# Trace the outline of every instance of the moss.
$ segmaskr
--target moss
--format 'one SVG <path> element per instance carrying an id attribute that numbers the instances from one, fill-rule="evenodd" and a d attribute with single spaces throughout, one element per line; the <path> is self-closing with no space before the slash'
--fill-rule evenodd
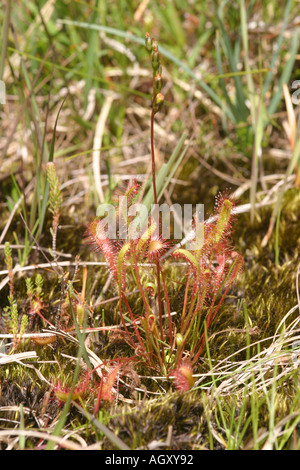
<path id="1" fill-rule="evenodd" d="M 118 436 L 133 449 L 148 449 L 148 446 L 155 445 L 155 441 L 161 441 L 160 444 L 166 442 L 170 426 L 172 429 L 172 441 L 171 445 L 165 444 L 159 446 L 159 450 L 166 449 L 190 449 L 197 448 L 198 443 L 196 439 L 191 439 L 191 435 L 197 435 L 199 424 L 203 417 L 203 405 L 197 394 L 191 393 L 185 395 L 174 393 L 168 393 L 155 401 L 141 401 L 139 404 L 131 406 L 126 405 L 118 406 L 113 417 L 109 420 L 109 426 L 117 431 Z"/>

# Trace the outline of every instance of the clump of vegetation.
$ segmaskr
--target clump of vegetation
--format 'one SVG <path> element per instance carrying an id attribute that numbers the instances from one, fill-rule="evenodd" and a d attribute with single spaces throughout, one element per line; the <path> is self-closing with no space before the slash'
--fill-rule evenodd
<path id="1" fill-rule="evenodd" d="M 28 323 L 29 323 L 27 315 L 22 315 L 19 320 L 18 306 L 17 302 L 15 298 L 15 294 L 13 280 L 13 268 L 12 253 L 10 245 L 7 241 L 4 248 L 5 258 L 5 263 L 8 271 L 9 281 L 9 287 L 8 306 L 4 308 L 3 317 L 6 330 L 13 335 L 13 345 L 12 350 L 15 350 L 22 341 L 22 338 L 26 330 Z"/>
<path id="2" fill-rule="evenodd" d="M 191 366 L 196 364 L 205 346 L 205 332 L 211 325 L 220 308 L 228 290 L 242 268 L 243 262 L 242 257 L 232 249 L 230 236 L 233 222 L 233 202 L 227 197 L 220 196 L 217 202 L 214 221 L 204 224 L 196 213 L 194 220 L 194 250 L 176 248 L 171 255 L 176 259 L 183 259 L 190 268 L 182 274 L 186 275 L 183 311 L 179 312 L 177 324 L 172 321 L 170 297 L 165 277 L 167 261 L 162 258 L 170 242 L 163 238 L 158 213 L 154 214 L 156 221 L 138 225 L 136 218 L 130 215 L 135 201 L 139 199 L 139 186 L 133 182 L 122 195 L 120 207 L 116 208 L 120 227 L 118 231 L 125 235 L 124 239 L 110 239 L 111 231 L 104 230 L 107 219 L 93 219 L 88 228 L 88 241 L 98 251 L 102 252 L 116 284 L 119 301 L 119 318 L 126 333 L 127 340 L 131 345 L 135 353 L 150 369 L 166 375 L 173 371 L 177 379 L 178 388 L 186 390 L 192 387 L 193 383 Z M 158 211 L 154 146 L 154 117 L 163 102 L 161 91 L 162 71 L 157 43 L 146 34 L 146 47 L 151 56 L 153 75 L 153 91 L 151 117 L 152 180 L 154 199 L 154 212 Z M 133 311 L 127 293 L 136 289 L 144 307 L 139 306 L 138 315 Z M 153 264 L 152 272 L 143 272 L 143 266 L 147 261 Z M 125 321 L 129 316 L 131 325 L 129 330 Z M 126 279 L 132 277 L 135 287 Z M 165 309 L 167 319 L 163 318 Z"/>

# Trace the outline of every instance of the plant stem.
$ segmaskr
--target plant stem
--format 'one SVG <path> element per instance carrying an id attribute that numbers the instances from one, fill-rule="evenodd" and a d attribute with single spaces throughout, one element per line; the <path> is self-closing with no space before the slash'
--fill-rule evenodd
<path id="1" fill-rule="evenodd" d="M 121 296 L 126 306 L 127 310 L 129 313 L 131 320 L 133 324 L 136 335 L 139 342 L 143 350 L 146 351 L 145 345 L 144 344 L 139 333 L 138 328 L 135 321 L 133 313 L 130 307 L 126 297 L 124 293 L 122 292 L 121 291 Z M 120 308 L 120 312 L 121 314 L 121 310 Z M 120 301 L 121 303 L 121 298 Z"/>
<path id="2" fill-rule="evenodd" d="M 154 106 L 155 94 L 152 101 L 151 121 L 150 130 L 151 155 L 152 165 L 152 179 L 154 198 L 154 202 L 156 210 L 156 215 L 158 218 L 158 204 L 156 186 L 156 182 L 155 161 L 154 140 Z M 157 222 L 158 224 L 158 219 Z"/>
<path id="3" fill-rule="evenodd" d="M 190 283 L 191 273 L 189 273 L 187 282 L 185 291 L 184 302 L 182 314 L 181 323 L 181 330 L 183 327 L 184 321 L 186 313 L 187 301 L 188 294 L 189 288 Z"/>
<path id="4" fill-rule="evenodd" d="M 139 272 L 137 256 L 136 251 L 134 251 L 134 267 L 136 276 L 136 280 L 138 284 L 138 285 L 142 298 L 145 308 L 147 318 L 148 317 L 150 313 L 150 308 L 148 300 L 145 295 L 141 282 Z"/>
<path id="5" fill-rule="evenodd" d="M 171 352 L 173 349 L 173 337 L 172 326 L 171 311 L 169 298 L 165 282 L 163 274 L 163 272 L 161 272 L 161 274 L 163 285 L 164 293 L 167 306 L 168 319 L 169 327 L 169 336 L 170 340 Z"/>
<path id="6" fill-rule="evenodd" d="M 152 167 L 152 181 L 154 197 L 155 210 L 155 214 L 157 226 L 158 234 L 159 236 L 159 219 L 158 204 L 156 186 L 156 179 L 155 162 L 154 139 L 154 119 L 155 111 L 154 113 L 155 100 L 155 96 L 154 84 L 153 87 L 153 94 L 151 115 L 150 132 L 151 155 Z M 159 260 L 156 260 L 157 274 L 157 290 L 158 300 L 159 318 L 160 326 L 161 340 L 163 341 L 164 337 L 163 335 L 162 312 L 161 292 L 160 277 L 161 272 L 160 267 Z M 162 345 L 162 356 L 164 361 L 164 349 Z"/>
<path id="7" fill-rule="evenodd" d="M 134 342 L 132 338 L 130 333 L 129 332 L 125 322 L 122 310 L 121 302 L 122 302 L 121 296 L 120 294 L 119 303 L 119 308 L 120 318 L 124 328 L 127 334 L 127 336 L 129 340 L 133 346 L 133 347 L 135 350 L 137 346 Z"/>
<path id="8" fill-rule="evenodd" d="M 159 317 L 160 327 L 161 341 L 164 341 L 163 329 L 162 312 L 162 304 L 161 295 L 160 276 L 161 272 L 159 262 L 159 260 L 156 260 L 157 272 L 157 285 L 158 301 Z M 161 350 L 162 348 L 162 355 L 164 361 L 164 348 L 162 342 Z"/>

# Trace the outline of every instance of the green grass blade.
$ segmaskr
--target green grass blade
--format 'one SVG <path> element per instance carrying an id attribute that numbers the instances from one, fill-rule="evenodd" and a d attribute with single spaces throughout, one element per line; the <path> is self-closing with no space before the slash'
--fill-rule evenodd
<path id="1" fill-rule="evenodd" d="M 290 48 L 290 55 L 288 60 L 283 69 L 282 75 L 281 75 L 278 86 L 278 90 L 274 94 L 268 107 L 268 112 L 271 116 L 275 112 L 282 98 L 283 91 L 282 87 L 284 83 L 288 83 L 294 66 L 295 61 L 299 46 L 298 31 L 295 31 L 292 38 L 292 42 Z"/>
<path id="2" fill-rule="evenodd" d="M 233 119 L 230 120 L 234 123 L 232 124 L 237 124 L 238 120 L 238 116 L 236 114 L 236 110 L 230 98 L 226 88 L 225 83 L 223 71 L 223 67 L 221 54 L 220 41 L 220 35 L 218 31 L 216 33 L 216 56 L 219 75 L 219 84 L 221 88 L 226 101 L 232 113 Z"/>
<path id="3" fill-rule="evenodd" d="M 226 31 L 221 17 L 219 12 L 216 7 L 213 1 L 215 10 L 217 23 L 220 31 L 220 37 L 223 44 L 223 49 L 226 56 L 229 64 L 230 70 L 234 73 L 238 71 L 237 64 L 239 61 L 239 59 L 232 49 L 228 35 Z M 243 85 L 240 76 L 234 75 L 233 79 L 234 79 L 235 88 L 236 96 L 236 114 L 238 118 L 238 121 L 246 121 L 248 115 L 248 111 L 247 107 L 245 103 L 245 97 L 243 89 Z M 239 50 L 238 38 L 235 46 L 237 51 Z"/>
<path id="4" fill-rule="evenodd" d="M 97 57 L 98 51 L 99 38 L 99 34 L 94 30 L 89 31 L 88 45 L 86 57 L 86 68 L 92 76 L 95 68 L 95 57 Z M 84 108 L 86 109 L 88 101 L 88 95 L 90 90 L 92 86 L 92 79 L 88 76 L 85 82 L 84 93 Z M 92 22 L 97 22 L 98 13 L 96 9 L 92 15 Z M 97 0 L 96 7 L 98 8 L 99 1 Z M 98 75 L 102 75 L 101 73 Z M 100 64 L 100 62 L 97 63 Z"/>
<path id="5" fill-rule="evenodd" d="M 244 0 L 240 0 L 240 11 L 241 23 L 242 39 L 244 51 L 244 59 L 245 69 L 247 73 L 246 76 L 248 92 L 248 95 L 250 103 L 250 109 L 252 121 L 252 125 L 254 126 L 255 120 L 255 90 L 253 78 L 250 73 L 249 54 L 248 34 L 247 19 L 247 13 Z"/>
<path id="6" fill-rule="evenodd" d="M 262 144 L 264 129 L 264 114 L 262 110 L 262 100 L 260 100 L 258 104 L 257 111 L 257 116 L 254 123 L 255 129 L 255 136 L 253 148 L 252 164 L 251 175 L 250 200 L 251 208 L 250 213 L 252 223 L 254 220 L 254 214 L 256 198 L 256 195 L 258 176 L 259 160 L 262 156 L 261 146 Z"/>
<path id="7" fill-rule="evenodd" d="M 43 232 L 42 231 L 43 226 L 48 202 L 49 188 L 49 184 L 47 180 L 47 178 L 45 178 L 42 201 L 40 210 L 39 219 L 40 223 L 39 224 L 39 233 Z M 47 162 L 52 162 L 54 158 L 55 142 L 56 134 L 56 130 L 59 116 L 62 108 L 66 99 L 65 97 L 60 107 L 57 114 L 54 126 L 53 131 L 50 149 L 48 157 Z"/>
<path id="8" fill-rule="evenodd" d="M 2 80 L 4 71 L 5 61 L 7 48 L 8 38 L 10 20 L 11 12 L 11 8 L 12 4 L 11 0 L 7 0 L 6 4 L 6 8 L 3 27 L 2 36 L 1 54 L 0 59 L 0 80 Z"/>
<path id="9" fill-rule="evenodd" d="M 263 88 L 263 97 L 265 97 L 265 95 L 270 85 L 271 81 L 274 76 L 274 70 L 276 66 L 276 62 L 280 53 L 283 41 L 284 33 L 286 29 L 288 21 L 291 8 L 292 0 L 288 0 L 285 8 L 282 26 L 282 28 L 277 41 L 274 54 L 273 54 L 270 66 L 270 70 L 267 75 L 265 81 Z"/>

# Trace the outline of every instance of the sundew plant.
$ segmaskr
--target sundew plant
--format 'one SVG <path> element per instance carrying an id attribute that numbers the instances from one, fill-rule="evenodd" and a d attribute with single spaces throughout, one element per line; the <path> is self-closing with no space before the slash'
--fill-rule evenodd
<path id="1" fill-rule="evenodd" d="M 171 241 L 164 237 L 157 199 L 155 156 L 154 145 L 154 119 L 164 102 L 164 97 L 161 92 L 162 84 L 162 68 L 157 43 L 146 33 L 145 44 L 151 60 L 153 75 L 153 84 L 150 133 L 152 165 L 153 210 L 150 218 L 144 223 L 136 215 L 135 206 L 140 197 L 140 187 L 134 180 L 130 183 L 115 207 L 114 214 L 118 219 L 116 238 L 107 227 L 108 218 L 96 217 L 89 225 L 87 231 L 87 240 L 95 250 L 101 252 L 113 277 L 119 298 L 116 321 L 124 328 L 126 341 L 132 349 L 134 359 L 138 366 L 168 376 L 174 377 L 177 388 L 188 391 L 194 384 L 193 371 L 205 347 L 206 330 L 210 327 L 219 311 L 228 290 L 243 267 L 243 258 L 233 248 L 231 242 L 231 233 L 234 222 L 233 210 L 234 202 L 229 196 L 220 194 L 216 199 L 214 216 L 203 222 L 197 212 L 192 219 L 193 243 L 187 248 L 183 246 L 172 246 Z M 168 289 L 167 273 L 171 262 L 166 255 L 167 249 L 171 255 L 172 262 L 181 262 L 185 288 L 182 310 L 173 316 L 172 303 Z M 129 293 L 136 289 L 142 302 L 138 304 L 138 308 Z"/>

